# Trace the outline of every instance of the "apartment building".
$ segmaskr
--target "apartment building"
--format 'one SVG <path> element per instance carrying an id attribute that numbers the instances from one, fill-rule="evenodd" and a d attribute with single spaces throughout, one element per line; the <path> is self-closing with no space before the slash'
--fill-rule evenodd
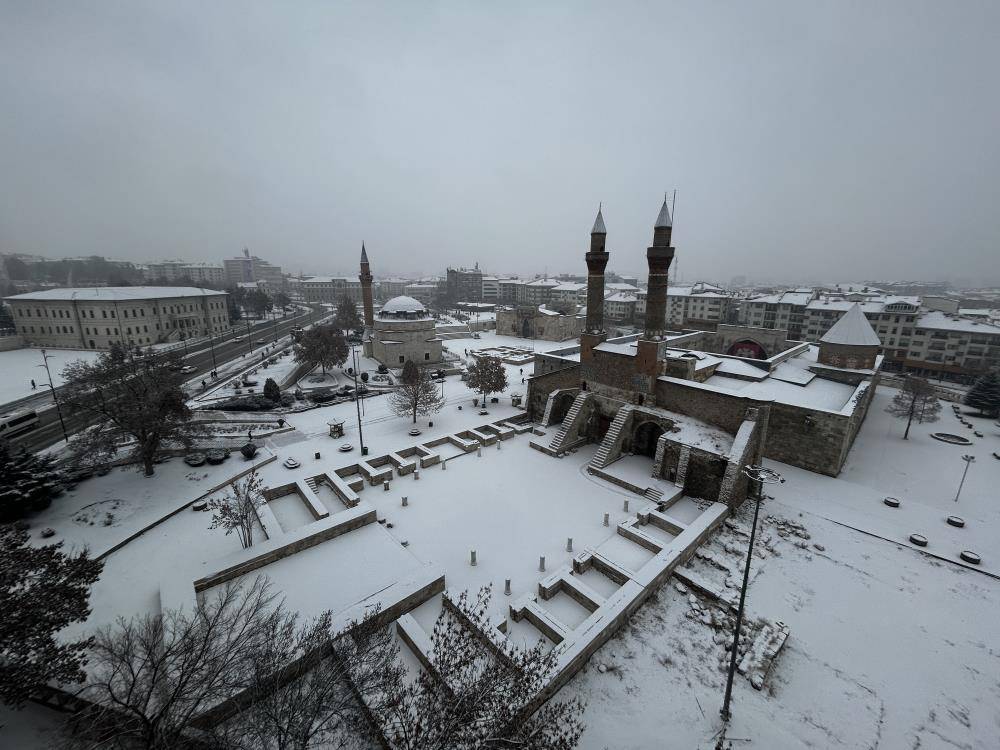
<path id="1" fill-rule="evenodd" d="M 301 283 L 301 289 L 304 300 L 308 302 L 331 303 L 336 303 L 341 299 L 346 297 L 359 304 L 362 300 L 360 280 L 356 278 L 344 277 L 317 276 L 303 279 Z"/>
<path id="2" fill-rule="evenodd" d="M 226 285 L 233 285 L 243 282 L 264 282 L 265 286 L 272 291 L 283 289 L 283 276 L 281 267 L 272 264 L 256 256 L 250 255 L 249 250 L 245 248 L 242 255 L 223 260 Z"/>
<path id="3" fill-rule="evenodd" d="M 223 265 L 204 263 L 193 263 L 177 260 L 168 260 L 148 264 L 144 269 L 144 277 L 146 281 L 164 281 L 168 282 L 189 281 L 220 289 L 226 286 L 226 274 Z"/>
<path id="4" fill-rule="evenodd" d="M 739 314 L 739 321 L 741 325 L 773 329 L 787 330 L 789 339 L 800 340 L 805 336 L 805 314 L 807 305 L 817 296 L 813 289 L 799 289 L 774 294 L 755 297 L 743 301 Z"/>

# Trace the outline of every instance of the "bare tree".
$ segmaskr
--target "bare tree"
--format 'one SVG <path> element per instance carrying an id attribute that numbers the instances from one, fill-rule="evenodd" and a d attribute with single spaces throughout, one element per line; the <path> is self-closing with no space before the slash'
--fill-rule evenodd
<path id="1" fill-rule="evenodd" d="M 235 531 L 243 548 L 246 549 L 252 545 L 254 528 L 258 519 L 257 510 L 265 501 L 262 481 L 254 468 L 241 480 L 235 479 L 230 483 L 231 491 L 221 498 L 212 498 L 208 504 L 208 508 L 213 511 L 211 528 L 224 528 L 227 536 Z"/>
<path id="2" fill-rule="evenodd" d="M 398 387 L 391 393 L 389 401 L 390 408 L 394 414 L 401 416 L 412 416 L 412 420 L 415 424 L 417 415 L 428 415 L 440 411 L 444 404 L 444 400 L 438 387 L 430 378 L 427 372 L 419 367 L 412 360 L 407 360 L 404 364 Z"/>
<path id="3" fill-rule="evenodd" d="M 264 639 L 265 647 L 255 655 L 251 686 L 241 698 L 239 713 L 220 727 L 231 745 L 259 750 L 309 750 L 313 748 L 344 747 L 348 737 L 368 737 L 372 730 L 367 711 L 382 709 L 406 674 L 398 658 L 398 646 L 389 627 L 382 623 L 379 610 L 375 607 L 362 620 L 350 623 L 337 634 L 332 631 L 330 613 L 308 623 L 298 624 L 293 616 L 270 622 L 272 629 Z M 359 695 L 364 696 L 367 706 L 361 702 Z M 279 670 L 275 665 L 288 665 Z"/>
<path id="4" fill-rule="evenodd" d="M 489 588 L 483 588 L 473 604 L 464 592 L 456 603 L 456 613 L 446 608 L 438 620 L 431 637 L 433 671 L 423 671 L 413 682 L 397 684 L 394 697 L 381 710 L 373 711 L 392 747 L 410 750 L 467 750 L 491 747 L 531 748 L 538 750 L 569 750 L 577 745 L 583 729 L 582 720 L 583 704 L 577 699 L 562 702 L 550 700 L 528 717 L 526 709 L 547 684 L 556 667 L 557 652 L 546 649 L 541 641 L 531 649 L 503 642 L 494 648 L 485 646 L 481 636 L 472 628 L 490 632 L 488 612 L 491 596 Z"/>
<path id="5" fill-rule="evenodd" d="M 100 629 L 94 637 L 90 657 L 90 679 L 80 695 L 93 703 L 91 709 L 81 713 L 68 727 L 71 744 L 81 747 L 162 750 L 205 744 L 213 729 L 196 720 L 212 708 L 244 690 L 256 656 L 265 649 L 264 638 L 285 615 L 264 578 L 258 578 L 248 587 L 225 584 L 217 594 L 205 596 L 191 611 L 169 610 L 160 615 L 143 615 Z"/>
<path id="6" fill-rule="evenodd" d="M 95 424 L 74 437 L 71 446 L 77 459 L 92 462 L 95 457 L 111 457 L 119 451 L 122 437 L 130 438 L 133 443 L 130 458 L 142 466 L 147 477 L 153 475 L 155 460 L 164 446 L 169 444 L 190 446 L 194 439 L 204 434 L 204 426 L 193 420 L 182 386 L 183 378 L 179 371 L 180 360 L 176 356 L 164 359 L 149 353 L 142 357 L 135 357 L 123 347 L 115 345 L 93 362 L 80 360 L 68 364 L 62 372 L 66 383 L 61 390 L 63 409 L 84 415 Z"/>
<path id="7" fill-rule="evenodd" d="M 473 365 L 468 368 L 467 384 L 472 390 L 483 392 L 483 406 L 485 407 L 488 395 L 495 392 L 503 392 L 508 386 L 506 371 L 500 359 L 495 357 L 479 357 Z"/>
<path id="8" fill-rule="evenodd" d="M 902 387 L 885 411 L 895 417 L 906 418 L 907 422 L 903 438 L 908 440 L 908 435 L 911 424 L 915 419 L 918 423 L 938 421 L 941 406 L 934 388 L 924 379 L 912 376 L 907 376 Z"/>

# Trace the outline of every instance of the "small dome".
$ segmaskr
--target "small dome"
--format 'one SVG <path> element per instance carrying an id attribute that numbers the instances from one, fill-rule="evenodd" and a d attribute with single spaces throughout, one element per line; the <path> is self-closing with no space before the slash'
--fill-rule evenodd
<path id="1" fill-rule="evenodd" d="M 414 298 L 407 296 L 398 296 L 387 301 L 380 310 L 380 314 L 426 313 L 426 310 L 423 304 Z"/>

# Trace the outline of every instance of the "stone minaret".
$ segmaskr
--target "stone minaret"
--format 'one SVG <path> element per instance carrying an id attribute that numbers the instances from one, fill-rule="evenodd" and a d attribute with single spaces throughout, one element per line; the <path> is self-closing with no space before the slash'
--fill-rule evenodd
<path id="1" fill-rule="evenodd" d="M 653 245 L 647 249 L 648 281 L 644 339 L 658 341 L 662 339 L 666 331 L 666 310 L 668 283 L 668 272 L 675 250 L 670 246 L 672 227 L 670 212 L 665 198 L 654 227 Z"/>
<path id="2" fill-rule="evenodd" d="M 666 333 L 666 312 L 668 281 L 668 272 L 675 250 L 671 246 L 672 220 L 665 198 L 654 227 L 653 245 L 647 248 L 648 282 L 644 333 L 637 344 L 636 370 L 647 378 L 647 391 L 652 392 L 659 369 L 660 349 Z"/>
<path id="3" fill-rule="evenodd" d="M 373 306 L 372 283 L 373 278 L 370 271 L 370 267 L 364 243 L 363 242 L 360 263 L 360 273 L 359 278 L 361 287 L 363 306 L 363 313 L 365 330 L 364 335 L 364 341 L 367 342 L 371 339 L 373 332 Z"/>
<path id="4" fill-rule="evenodd" d="M 593 347 L 606 339 L 603 322 L 604 286 L 604 274 L 609 258 L 609 254 L 606 249 L 606 240 L 607 232 L 600 207 L 591 232 L 590 250 L 585 255 L 588 270 L 587 293 L 587 306 L 585 331 L 581 336 L 581 360 L 584 361 L 590 358 Z"/>

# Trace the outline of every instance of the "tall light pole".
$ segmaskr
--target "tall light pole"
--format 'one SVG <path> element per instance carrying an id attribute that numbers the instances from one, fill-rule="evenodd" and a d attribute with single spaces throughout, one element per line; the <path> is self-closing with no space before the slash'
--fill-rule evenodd
<path id="1" fill-rule="evenodd" d="M 736 620 L 731 652 L 730 664 L 728 672 L 724 703 L 720 713 L 724 722 L 728 722 L 731 716 L 730 705 L 734 676 L 736 671 L 739 641 L 744 611 L 744 607 L 754 543 L 760 503 L 762 499 L 762 489 L 764 484 L 770 484 L 781 483 L 785 481 L 783 477 L 775 471 L 759 465 L 746 465 L 742 471 L 752 483 L 756 483 L 754 511 L 748 550 Z M 753 484 L 749 489 L 753 490 Z"/>
<path id="2" fill-rule="evenodd" d="M 954 501 L 957 503 L 968 471 L 970 466 L 975 460 L 975 456 L 968 454 L 964 454 L 961 459 L 965 462 L 965 467 L 962 476 Z"/>
<path id="3" fill-rule="evenodd" d="M 68 443 L 68 436 L 56 390 L 55 390 L 47 360 L 53 355 L 47 355 L 45 348 L 40 350 L 43 360 L 43 365 L 46 370 L 50 387 L 64 438 Z"/>
<path id="4" fill-rule="evenodd" d="M 356 348 L 352 347 L 352 358 L 354 378 L 354 391 L 356 406 L 360 447 L 362 456 L 367 455 L 367 449 L 364 444 L 361 417 L 361 409 L 360 398 L 361 394 L 358 391 L 358 383 L 357 374 L 358 364 L 356 354 Z"/>

